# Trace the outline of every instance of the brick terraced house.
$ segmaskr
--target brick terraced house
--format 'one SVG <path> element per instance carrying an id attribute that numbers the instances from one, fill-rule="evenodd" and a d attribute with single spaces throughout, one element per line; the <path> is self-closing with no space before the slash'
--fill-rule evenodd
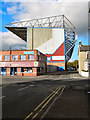
<path id="1" fill-rule="evenodd" d="M 7 76 L 15 76 L 13 75 L 20 76 L 36 76 L 41 74 L 45 74 L 46 73 L 47 57 L 43 54 L 37 50 L 14 50 L 6 51 L 2 50 L 4 51 L 0 51 L 0 75 Z"/>

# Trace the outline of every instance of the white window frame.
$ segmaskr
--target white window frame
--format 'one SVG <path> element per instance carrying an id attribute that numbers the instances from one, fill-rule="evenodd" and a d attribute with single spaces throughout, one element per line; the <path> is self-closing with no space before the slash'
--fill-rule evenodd
<path id="1" fill-rule="evenodd" d="M 33 67 L 24 67 L 21 69 L 23 69 L 25 70 L 20 72 L 24 73 L 33 73 Z"/>
<path id="2" fill-rule="evenodd" d="M 4 55 L 4 56 L 4 60 L 7 61 L 11 60 L 10 59 L 10 55 Z M 9 58 L 7 59 L 5 59 L 5 58 Z M 6 56 L 7 56 L 8 57 L 6 57 Z"/>
<path id="3" fill-rule="evenodd" d="M 28 57 L 29 60 L 35 60 L 35 56 L 33 55 L 29 55 Z M 29 56 L 34 56 L 34 59 L 33 59 L 30 57 Z"/>
<path id="4" fill-rule="evenodd" d="M 26 59 L 26 55 L 20 55 L 20 60 L 27 60 Z M 23 58 L 24 59 L 22 59 L 22 58 Z"/>
<path id="5" fill-rule="evenodd" d="M 12 60 L 18 60 L 18 55 L 12 55 Z M 14 58 L 13 59 L 13 57 L 14 57 Z"/>

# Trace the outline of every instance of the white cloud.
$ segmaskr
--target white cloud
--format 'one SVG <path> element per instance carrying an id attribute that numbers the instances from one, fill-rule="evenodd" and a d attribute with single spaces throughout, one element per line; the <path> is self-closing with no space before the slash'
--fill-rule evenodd
<path id="1" fill-rule="evenodd" d="M 55 2 L 49 3 L 51 2 L 46 3 L 40 2 L 28 2 L 30 3 L 24 2 L 26 3 L 22 2 L 20 5 L 20 7 L 22 10 L 15 15 L 13 16 L 16 21 L 26 20 L 38 18 L 51 16 L 58 15 L 62 15 L 64 14 L 75 26 L 77 30 L 78 35 L 83 35 L 87 32 L 88 24 L 88 3 L 82 3 L 84 2 L 80 3 L 79 2 L 75 3 L 73 2 L 69 3 L 65 3 L 66 0 L 63 0 L 63 2 Z"/>
<path id="2" fill-rule="evenodd" d="M 10 49 L 10 45 L 11 46 L 13 50 L 16 46 L 19 47 L 17 46 L 22 46 L 22 47 L 26 45 L 26 42 L 25 42 L 15 35 L 13 33 L 9 32 L 0 32 L 0 44 L 1 42 L 0 46 L 1 44 L 0 49 L 2 48 L 3 49 L 7 49 L 5 50 Z"/>
<path id="3" fill-rule="evenodd" d="M 13 7 L 9 7 L 8 6 L 7 11 L 9 14 L 13 14 L 17 13 L 17 7 L 15 6 L 11 6 Z"/>
<path id="4" fill-rule="evenodd" d="M 3 15 L 7 14 L 1 10 L 0 9 L 0 14 L 5 14 Z"/>
<path id="5" fill-rule="evenodd" d="M 21 2 L 19 7 L 16 6 L 16 4 L 11 7 L 7 8 L 8 13 L 13 15 L 12 17 L 16 20 L 13 22 L 18 21 L 25 20 L 34 19 L 38 18 L 51 16 L 58 15 L 62 15 L 64 14 L 75 26 L 77 30 L 77 33 L 83 35 L 86 31 L 87 33 L 88 23 L 88 4 L 86 1 L 85 3 L 81 2 L 71 2 L 67 3 L 66 1 L 71 1 L 69 0 L 59 0 L 64 2 Z M 37 0 L 39 1 L 41 0 Z"/>

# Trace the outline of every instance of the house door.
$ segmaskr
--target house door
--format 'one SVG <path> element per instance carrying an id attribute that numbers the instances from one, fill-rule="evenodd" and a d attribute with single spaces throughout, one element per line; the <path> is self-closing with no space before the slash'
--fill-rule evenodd
<path id="1" fill-rule="evenodd" d="M 14 70 L 14 75 L 17 75 L 17 67 L 15 67 Z"/>
<path id="2" fill-rule="evenodd" d="M 4 66 L 3 71 L 3 76 L 6 76 L 6 72 L 7 70 Z"/>
<path id="3" fill-rule="evenodd" d="M 17 68 L 16 67 L 12 67 L 10 71 L 10 75 L 13 76 L 13 75 L 17 75 Z"/>
<path id="4" fill-rule="evenodd" d="M 14 68 L 12 66 L 10 69 L 10 74 L 11 76 L 14 75 Z"/>

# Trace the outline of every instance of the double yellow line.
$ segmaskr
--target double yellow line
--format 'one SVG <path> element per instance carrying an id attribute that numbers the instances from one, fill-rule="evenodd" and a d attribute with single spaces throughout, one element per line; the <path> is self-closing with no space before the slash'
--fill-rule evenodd
<path id="1" fill-rule="evenodd" d="M 56 90 L 51 93 L 45 100 L 44 100 L 34 109 L 34 111 L 32 112 L 24 120 L 26 120 L 29 119 L 31 117 L 31 120 L 32 120 L 37 117 L 38 115 L 46 106 L 52 99 L 56 94 L 58 94 L 59 91 L 63 88 L 63 86 L 60 86 L 56 88 Z M 40 108 L 40 110 L 38 112 L 36 112 Z M 36 112 L 36 114 L 34 114 Z M 41 108 L 40 107 L 41 107 Z M 33 114 L 34 114 L 34 115 Z M 33 115 L 33 116 L 32 116 Z M 31 116 L 32 116 L 32 117 Z"/>

